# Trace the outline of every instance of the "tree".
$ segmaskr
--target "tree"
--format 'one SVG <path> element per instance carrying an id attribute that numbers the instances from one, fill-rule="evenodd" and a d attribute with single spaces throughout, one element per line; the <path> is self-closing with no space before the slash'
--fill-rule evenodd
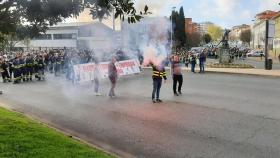
<path id="1" fill-rule="evenodd" d="M 185 23 L 185 19 L 183 7 L 181 7 L 179 13 L 177 11 L 173 11 L 171 16 L 172 16 L 173 29 L 175 40 L 178 46 L 182 47 L 186 45 L 186 40 Z"/>
<path id="2" fill-rule="evenodd" d="M 118 0 L 0 0 L 0 33 L 3 34 L 15 33 L 24 30 L 25 35 L 19 37 L 25 37 L 27 36 L 31 38 L 37 36 L 41 33 L 45 32 L 49 27 L 63 21 L 65 19 L 71 17 L 75 17 L 79 15 L 85 8 L 89 8 L 91 10 L 91 14 L 94 19 L 102 19 L 109 15 L 111 10 L 114 9 L 115 11 L 115 18 L 120 18 L 124 21 L 126 16 L 129 23 L 134 23 L 140 20 L 146 14 L 151 14 L 148 11 L 148 6 L 145 6 L 144 11 L 137 12 L 134 6 L 134 0 L 124 0 L 126 1 Z"/>
<path id="3" fill-rule="evenodd" d="M 250 43 L 251 39 L 251 31 L 249 30 L 245 30 L 241 32 L 240 36 L 240 40 L 244 43 Z"/>
<path id="4" fill-rule="evenodd" d="M 185 46 L 186 42 L 186 38 L 185 25 L 185 18 L 184 11 L 183 7 L 181 7 L 179 13 L 178 30 L 177 34 L 178 32 L 177 36 L 181 46 Z"/>
<path id="5" fill-rule="evenodd" d="M 208 34 L 204 34 L 203 37 L 203 41 L 207 44 L 211 42 L 212 40 L 212 39 L 211 35 L 207 33 Z"/>
<path id="6" fill-rule="evenodd" d="M 187 37 L 186 42 L 188 48 L 197 47 L 201 44 L 202 40 L 202 37 L 200 33 L 196 32 L 191 34 L 188 33 L 187 35 L 188 39 Z"/>
<path id="7" fill-rule="evenodd" d="M 221 39 L 223 32 L 222 28 L 218 26 L 214 25 L 210 25 L 207 31 L 208 34 L 212 37 L 213 41 L 219 41 L 217 40 Z"/>

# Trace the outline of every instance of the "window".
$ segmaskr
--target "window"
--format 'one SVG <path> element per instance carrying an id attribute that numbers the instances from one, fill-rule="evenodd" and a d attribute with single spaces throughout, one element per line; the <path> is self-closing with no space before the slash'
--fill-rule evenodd
<path id="1" fill-rule="evenodd" d="M 54 40 L 67 39 L 76 39 L 77 37 L 77 35 L 75 34 L 54 34 L 53 37 L 54 35 Z"/>
<path id="2" fill-rule="evenodd" d="M 52 38 L 51 34 L 41 34 L 38 36 L 33 38 L 33 39 L 38 40 L 51 40 Z"/>

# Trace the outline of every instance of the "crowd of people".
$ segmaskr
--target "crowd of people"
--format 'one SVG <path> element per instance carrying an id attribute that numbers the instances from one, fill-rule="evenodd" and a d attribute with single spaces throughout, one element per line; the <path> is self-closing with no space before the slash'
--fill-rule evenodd
<path id="1" fill-rule="evenodd" d="M 70 80 L 73 79 L 73 65 L 78 64 L 82 64 L 92 62 L 94 59 L 94 54 L 90 51 L 63 50 L 50 50 L 46 51 L 35 51 L 21 52 L 5 54 L 0 56 L 0 71 L 2 75 L 3 82 L 12 82 L 16 84 L 24 82 L 29 82 L 35 79 L 39 80 L 43 80 L 45 77 L 45 73 L 46 71 L 55 75 L 56 76 L 60 76 L 61 74 L 65 74 L 66 78 Z"/>

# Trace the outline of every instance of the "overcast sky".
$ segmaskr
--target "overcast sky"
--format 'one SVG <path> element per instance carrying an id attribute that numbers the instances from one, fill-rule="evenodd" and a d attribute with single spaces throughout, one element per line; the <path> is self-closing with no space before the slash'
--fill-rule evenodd
<path id="1" fill-rule="evenodd" d="M 280 11 L 280 7 L 278 4 L 280 0 L 137 0 L 137 7 L 142 8 L 144 4 L 148 4 L 155 16 L 156 15 L 170 15 L 171 10 L 172 6 L 176 6 L 178 10 L 182 5 L 184 8 L 186 18 L 187 17 L 191 17 L 196 22 L 210 21 L 215 23 L 223 27 L 231 27 L 237 25 L 243 24 L 243 23 L 247 24 L 251 24 L 253 19 L 256 14 L 260 12 L 268 9 L 278 11 Z"/>

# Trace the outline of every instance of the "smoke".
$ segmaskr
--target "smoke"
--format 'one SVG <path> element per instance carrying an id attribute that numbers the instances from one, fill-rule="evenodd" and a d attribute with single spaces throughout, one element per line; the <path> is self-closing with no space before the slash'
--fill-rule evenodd
<path id="1" fill-rule="evenodd" d="M 143 65 L 146 66 L 150 64 L 159 65 L 167 58 L 170 53 L 169 34 L 171 24 L 168 18 L 162 17 L 144 17 L 140 22 L 133 24 L 128 24 L 127 22 L 123 22 L 122 32 L 123 38 L 123 44 L 124 48 L 128 51 L 131 57 L 136 56 L 140 54 L 144 57 Z"/>

